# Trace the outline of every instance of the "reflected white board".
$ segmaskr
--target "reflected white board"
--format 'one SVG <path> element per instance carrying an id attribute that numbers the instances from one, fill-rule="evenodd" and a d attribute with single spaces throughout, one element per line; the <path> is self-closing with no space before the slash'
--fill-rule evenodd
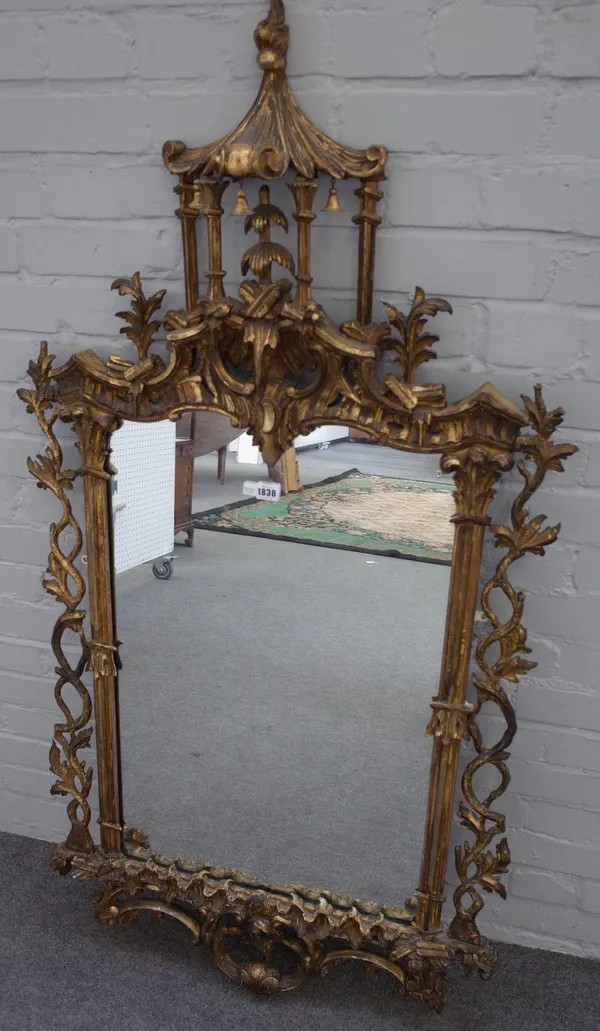
<path id="1" fill-rule="evenodd" d="M 349 438 L 349 431 L 347 427 L 326 425 L 317 428 L 305 436 L 298 436 L 293 443 L 297 450 L 307 447 L 313 447 L 317 445 L 325 445 L 336 440 Z M 229 450 L 236 453 L 236 460 L 243 464 L 258 464 L 261 460 L 259 448 L 254 445 L 250 434 L 245 433 L 228 445 Z"/>
<path id="2" fill-rule="evenodd" d="M 113 480 L 114 552 L 116 574 L 169 554 L 174 546 L 175 446 L 177 425 L 169 420 L 156 423 L 141 423 L 127 422 L 111 436 L 111 462 L 117 472 Z"/>

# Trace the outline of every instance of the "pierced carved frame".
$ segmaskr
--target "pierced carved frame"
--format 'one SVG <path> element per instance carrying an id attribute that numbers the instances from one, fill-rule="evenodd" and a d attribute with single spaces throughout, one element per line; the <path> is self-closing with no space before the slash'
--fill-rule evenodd
<path id="1" fill-rule="evenodd" d="M 558 471 L 576 447 L 551 440 L 562 419 L 562 410 L 547 411 L 539 385 L 520 409 L 487 383 L 458 404 L 448 404 L 444 385 L 416 383 L 418 367 L 436 357 L 426 321 L 451 306 L 417 289 L 408 315 L 386 304 L 386 322 L 371 322 L 375 212 L 385 160 L 385 148 L 348 152 L 313 129 L 297 107 L 285 78 L 287 35 L 282 2 L 271 0 L 271 12 L 255 33 L 264 82 L 251 113 L 238 130 L 211 147 L 190 151 L 181 144 L 165 144 L 165 164 L 177 176 L 185 256 L 187 308 L 155 319 L 165 291 L 146 297 L 138 273 L 112 286 L 131 301 L 131 310 L 120 313 L 137 360 L 82 351 L 58 368 L 45 343 L 28 369 L 34 387 L 17 392 L 47 436 L 45 452 L 27 463 L 39 486 L 54 493 L 63 510 L 59 522 L 50 526 L 50 554 L 44 587 L 63 607 L 52 637 L 58 677 L 54 694 L 61 713 L 50 752 L 50 767 L 58 779 L 51 791 L 69 797 L 70 834 L 53 856 L 56 870 L 101 883 L 94 897 L 98 919 L 105 924 L 132 923 L 146 910 L 175 917 L 212 950 L 215 962 L 229 976 L 260 993 L 293 988 L 341 961 L 354 960 L 392 974 L 402 993 L 442 1008 L 448 964 L 456 960 L 487 978 L 496 964 L 494 949 L 479 933 L 476 922 L 486 891 L 506 895 L 502 880 L 511 859 L 502 816 L 494 806 L 509 785 L 508 750 L 516 730 L 515 712 L 503 686 L 533 669 L 523 623 L 524 597 L 508 579 L 512 564 L 526 554 L 542 555 L 560 531 L 526 507 L 549 471 Z M 217 411 L 251 433 L 270 464 L 286 455 L 295 438 L 324 423 L 362 429 L 372 441 L 405 451 L 440 454 L 442 471 L 453 475 L 456 488 L 455 538 L 441 675 L 427 731 L 433 742 L 419 885 L 404 908 L 393 909 L 291 885 L 270 887 L 238 872 L 155 854 L 141 832 L 126 827 L 122 803 L 118 715 L 118 650 L 111 551 L 110 434 L 126 420 L 176 419 L 188 411 Z M 239 301 L 224 295 L 220 266 L 220 199 L 226 184 L 217 176 L 279 178 L 290 163 L 300 172 L 291 189 L 297 204 L 299 255 L 296 297 L 288 280 L 271 281 L 271 265 L 281 262 L 265 229 L 274 212 L 266 194 L 249 218 L 261 241 L 243 260 L 261 278 L 241 284 Z M 337 177 L 360 178 L 358 320 L 336 327 L 312 297 L 309 255 L 315 168 Z M 447 927 L 442 919 L 450 834 L 459 769 L 459 750 L 463 740 L 471 740 L 476 753 L 462 775 L 459 817 L 472 836 L 455 853 L 459 884 L 453 896 L 454 916 Z M 524 482 L 505 525 L 490 525 L 488 513 L 498 479 L 516 464 Z M 200 173 L 211 172 L 203 181 L 210 261 L 206 295 L 199 294 L 195 225 Z M 287 110 L 291 137 L 262 145 L 256 134 L 265 95 Z M 92 770 L 82 756 L 92 741 L 92 698 L 83 678 L 92 671 L 101 843 L 95 843 L 90 830 Z M 85 631 L 85 581 L 78 566 L 84 538 L 68 497 L 76 478 L 82 478 L 85 498 L 90 634 Z M 485 746 L 477 717 L 488 701 L 498 707 L 506 726 L 498 741 Z M 80 468 L 64 469 L 56 422 L 70 423 L 77 434 Z M 475 705 L 467 704 L 475 612 L 479 598 L 489 628 L 475 650 Z M 480 594 L 479 579 L 486 530 L 503 554 Z M 500 783 L 485 797 L 477 793 L 473 777 L 485 765 L 497 770 Z M 501 620 L 491 603 L 494 587 L 508 599 L 511 615 Z M 61 644 L 68 630 L 80 641 L 80 656 L 72 661 Z M 166 359 L 152 352 L 153 339 L 162 326 L 166 334 Z M 81 705 L 75 712 L 62 691 L 71 684 Z M 392 354 L 401 374 L 385 373 Z M 253 959 L 239 945 L 255 949 Z"/>

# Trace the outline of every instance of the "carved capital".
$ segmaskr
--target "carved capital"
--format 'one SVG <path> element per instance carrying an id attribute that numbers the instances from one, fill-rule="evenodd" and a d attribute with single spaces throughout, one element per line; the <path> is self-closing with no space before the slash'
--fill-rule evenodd
<path id="1" fill-rule="evenodd" d="M 316 180 L 312 179 L 305 179 L 299 176 L 294 181 L 287 184 L 294 197 L 296 202 L 296 211 L 293 216 L 297 220 L 305 219 L 312 222 L 316 216 L 312 209 L 315 196 L 318 190 L 318 184 Z"/>
<path id="2" fill-rule="evenodd" d="M 362 182 L 359 188 L 353 192 L 360 200 L 360 211 L 352 217 L 353 224 L 360 225 L 364 223 L 369 223 L 376 227 L 382 222 L 382 217 L 376 214 L 377 205 L 383 198 L 384 194 L 380 191 L 377 179 L 369 179 Z"/>
<path id="3" fill-rule="evenodd" d="M 478 445 L 461 452 L 443 456 L 441 463 L 441 471 L 453 474 L 456 487 L 455 497 L 457 505 L 457 514 L 452 518 L 454 522 L 468 521 L 488 524 L 487 512 L 495 493 L 494 487 L 501 474 L 511 469 L 515 461 L 510 453 L 494 451 L 484 445 Z"/>
<path id="4" fill-rule="evenodd" d="M 431 703 L 432 715 L 425 734 L 440 739 L 445 745 L 453 741 L 469 740 L 469 718 L 473 711 L 472 707 L 468 705 L 457 705 L 435 699 Z"/>
<path id="5" fill-rule="evenodd" d="M 65 407 L 65 417 L 74 423 L 78 438 L 77 447 L 81 456 L 81 474 L 101 480 L 108 481 L 111 475 L 108 470 L 109 440 L 109 434 L 115 431 L 118 427 L 119 423 L 116 418 L 108 413 L 81 405 Z"/>
<path id="6" fill-rule="evenodd" d="M 179 198 L 180 202 L 179 208 L 174 213 L 181 219 L 185 218 L 196 219 L 202 211 L 204 207 L 204 196 L 203 183 L 198 180 L 190 182 L 186 181 L 184 177 L 180 177 L 179 185 L 173 189 Z"/>
<path id="7" fill-rule="evenodd" d="M 116 646 L 102 643 L 95 640 L 89 641 L 90 651 L 89 668 L 95 676 L 99 676 L 116 675 L 117 670 L 116 667 L 115 656 L 117 651 Z"/>

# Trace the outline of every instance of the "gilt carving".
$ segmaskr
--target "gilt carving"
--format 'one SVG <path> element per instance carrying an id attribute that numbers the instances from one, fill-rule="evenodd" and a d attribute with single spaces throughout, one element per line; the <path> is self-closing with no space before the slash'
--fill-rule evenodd
<path id="1" fill-rule="evenodd" d="M 561 525 L 546 526 L 546 515 L 530 516 L 527 505 L 549 471 L 562 472 L 564 460 L 578 450 L 574 445 L 553 443 L 551 438 L 562 421 L 562 409 L 547 411 L 540 386 L 536 385 L 534 399 L 522 398 L 528 417 L 528 432 L 521 434 L 515 444 L 515 452 L 524 457 L 516 465 L 525 482 L 512 506 L 510 526 L 496 525 L 491 527 L 495 546 L 506 550 L 494 574 L 483 587 L 480 605 L 491 628 L 478 644 L 476 651 L 477 671 L 473 679 L 478 699 L 469 720 L 469 732 L 477 755 L 467 766 L 462 779 L 463 801 L 458 805 L 462 823 L 476 838 L 457 847 L 455 859 L 460 883 L 454 894 L 456 913 L 450 927 L 450 935 L 475 944 L 481 940 L 475 921 L 483 905 L 482 891 L 496 893 L 506 898 L 506 890 L 501 878 L 510 863 L 510 849 L 505 836 L 489 851 L 494 838 L 505 831 L 505 817 L 496 811 L 494 804 L 507 789 L 510 778 L 507 762 L 509 748 L 517 729 L 515 711 L 501 682 L 515 683 L 538 664 L 526 657 L 531 651 L 527 644 L 527 632 L 522 623 L 525 600 L 523 593 L 514 588 L 508 577 L 511 566 L 526 554 L 543 555 L 546 547 L 557 540 Z M 498 708 L 507 725 L 500 738 L 491 745 L 485 746 L 476 718 L 485 702 L 493 702 Z M 486 767 L 493 767 L 500 781 L 481 799 L 474 785 L 475 774 Z M 491 599 L 493 590 L 500 590 L 510 604 L 510 614 L 503 621 L 496 613 Z M 493 659 L 488 656 L 495 645 L 498 653 Z"/>
<path id="2" fill-rule="evenodd" d="M 505 893 L 501 878 L 511 857 L 504 833 L 504 818 L 494 807 L 508 785 L 508 750 L 516 729 L 515 714 L 502 682 L 514 682 L 532 668 L 523 621 L 524 596 L 509 583 L 510 566 L 526 553 L 542 554 L 560 530 L 526 508 L 549 470 L 558 471 L 575 447 L 551 443 L 562 412 L 546 410 L 539 387 L 520 409 L 488 382 L 461 401 L 449 404 L 443 384 L 421 382 L 425 365 L 436 357 L 429 319 L 452 312 L 448 302 L 417 289 L 407 314 L 386 303 L 384 321 L 372 321 L 375 241 L 387 154 L 384 147 L 346 148 L 327 138 L 300 110 L 285 75 L 288 32 L 282 0 L 273 0 L 255 35 L 263 77 L 257 100 L 237 129 L 207 146 L 192 148 L 173 140 L 162 149 L 166 167 L 176 177 L 184 251 L 186 307 L 157 317 L 165 291 L 145 295 L 139 273 L 112 283 L 131 306 L 118 315 L 136 356 L 79 351 L 56 369 L 44 343 L 28 370 L 34 386 L 18 392 L 46 436 L 46 451 L 28 464 L 40 487 L 51 490 L 62 506 L 61 520 L 50 527 L 50 554 L 44 586 L 63 606 L 51 640 L 57 664 L 56 700 L 64 718 L 56 726 L 49 761 L 57 780 L 52 791 L 69 797 L 70 834 L 53 856 L 56 870 L 100 882 L 95 898 L 97 918 L 104 924 L 134 923 L 145 910 L 177 919 L 207 946 L 221 971 L 252 990 L 266 993 L 290 989 L 346 960 L 390 974 L 401 993 L 442 1008 L 448 964 L 455 961 L 487 978 L 496 964 L 495 952 L 475 925 L 485 892 Z M 455 545 L 441 675 L 428 727 L 432 756 L 420 882 L 404 910 L 395 910 L 293 885 L 270 887 L 235 871 L 154 854 L 142 833 L 126 828 L 122 799 L 117 693 L 118 645 L 115 624 L 111 546 L 109 435 L 125 420 L 175 420 L 187 411 L 222 413 L 241 431 L 248 428 L 269 466 L 288 464 L 294 439 L 325 423 L 358 429 L 373 442 L 401 450 L 441 455 L 441 471 L 455 477 Z M 334 180 L 356 178 L 358 246 L 356 317 L 336 325 L 312 294 L 311 237 L 319 174 Z M 480 566 L 490 507 L 499 479 L 516 460 L 525 484 L 512 507 L 510 525 L 490 527 L 497 546 L 505 551 L 479 602 L 490 629 L 476 647 L 475 705 L 466 702 Z M 240 182 L 237 211 L 246 213 L 245 231 L 256 235 L 240 258 L 242 281 L 231 297 L 222 263 L 222 206 L 230 180 L 259 178 L 258 203 L 247 212 L 247 195 Z M 462 776 L 461 820 L 475 838 L 455 852 L 459 880 L 450 927 L 442 919 L 446 868 L 461 743 L 469 737 L 477 753 Z M 87 669 L 93 675 L 101 846 L 90 835 L 92 770 L 82 756 L 92 738 L 92 702 L 83 678 Z M 77 476 L 83 479 L 86 509 L 90 636 L 84 630 L 85 581 L 78 566 L 84 540 L 68 496 Z M 57 420 L 74 425 L 82 468 L 68 471 L 54 430 Z M 496 704 L 507 725 L 497 743 L 486 747 L 478 721 L 484 702 Z M 294 222 L 271 199 L 272 181 L 296 172 L 290 185 Z M 474 785 L 475 774 L 489 766 L 501 781 L 483 798 Z M 200 290 L 197 227 L 206 228 L 207 264 L 205 290 Z M 75 633 L 81 652 L 72 664 L 61 644 L 67 631 Z M 512 614 L 500 619 L 492 605 L 495 588 L 508 600 Z M 72 685 L 81 707 L 74 712 L 63 691 Z M 287 244 L 296 223 L 297 253 Z M 164 334 L 164 348 L 153 345 Z"/>
<path id="3" fill-rule="evenodd" d="M 258 95 L 249 113 L 235 130 L 223 138 L 199 148 L 188 148 L 182 141 L 168 141 L 163 148 L 163 159 L 170 172 L 179 175 L 213 177 L 229 176 L 234 179 L 253 177 L 269 180 L 282 178 L 291 165 L 304 178 L 313 179 L 318 172 L 338 178 L 376 179 L 384 174 L 387 152 L 385 147 L 375 146 L 360 150 L 344 147 L 313 125 L 300 109 L 285 75 L 289 35 L 283 3 L 279 0 L 271 0 L 269 15 L 258 27 L 255 33 L 258 65 L 264 72 Z"/>
<path id="4" fill-rule="evenodd" d="M 67 811 L 71 826 L 66 844 L 68 848 L 86 853 L 93 852 L 94 845 L 89 828 L 91 813 L 89 799 L 93 773 L 92 769 L 79 753 L 89 748 L 92 735 L 92 700 L 83 679 L 90 655 L 84 629 L 85 611 L 80 608 L 85 594 L 85 581 L 76 563 L 83 547 L 83 535 L 73 512 L 69 495 L 79 470 L 63 469 L 63 453 L 54 431 L 55 423 L 63 415 L 52 386 L 52 367 L 54 356 L 48 354 L 47 343 L 42 342 L 38 362 L 30 362 L 28 371 L 35 389 L 20 389 L 17 394 L 27 407 L 27 411 L 35 415 L 48 443 L 43 455 L 28 460 L 28 468 L 40 488 L 50 490 L 61 504 L 62 514 L 59 522 L 50 525 L 50 550 L 47 573 L 43 580 L 44 589 L 64 606 L 64 612 L 58 617 L 52 636 L 52 649 L 56 658 L 58 679 L 55 686 L 55 699 L 65 719 L 55 724 L 53 740 L 50 751 L 50 769 L 57 778 L 50 793 L 70 797 Z M 63 638 L 71 632 L 75 637 L 81 650 L 80 656 L 73 664 L 63 650 Z M 80 713 L 73 712 L 63 693 L 67 685 L 71 686 L 79 697 Z M 71 543 L 66 545 L 67 531 L 71 531 Z"/>
<path id="5" fill-rule="evenodd" d="M 347 897 L 291 885 L 268 888 L 239 872 L 153 854 L 140 831 L 129 831 L 124 855 L 110 856 L 98 851 L 92 856 L 75 855 L 60 845 L 55 852 L 54 867 L 61 873 L 71 872 L 76 879 L 100 881 L 100 889 L 93 894 L 97 918 L 104 925 L 132 926 L 144 912 L 169 916 L 186 926 L 196 942 L 210 948 L 215 964 L 230 978 L 260 995 L 290 990 L 344 962 L 357 962 L 370 971 L 390 974 L 399 993 L 424 1002 L 440 1012 L 447 990 L 445 971 L 454 959 L 488 977 L 495 963 L 494 950 L 451 941 L 442 934 L 423 935 L 414 924 L 414 912 L 359 902 Z M 249 958 L 248 949 L 260 955 L 260 959 Z"/>

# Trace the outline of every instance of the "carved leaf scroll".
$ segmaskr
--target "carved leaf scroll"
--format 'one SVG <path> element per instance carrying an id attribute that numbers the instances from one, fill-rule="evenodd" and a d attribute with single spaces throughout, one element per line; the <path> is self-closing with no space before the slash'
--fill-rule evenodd
<path id="1" fill-rule="evenodd" d="M 391 339 L 392 345 L 397 352 L 402 371 L 402 377 L 405 384 L 410 387 L 414 386 L 416 374 L 419 366 L 437 357 L 436 352 L 431 349 L 433 344 L 437 343 L 439 338 L 436 334 L 422 332 L 428 319 L 441 312 L 452 313 L 452 307 L 446 300 L 434 297 L 427 297 L 421 288 L 417 286 L 410 312 L 406 315 L 390 304 L 384 303 L 384 308 L 390 325 L 397 329 L 401 340 Z"/>
<path id="2" fill-rule="evenodd" d="M 166 291 L 162 290 L 147 298 L 142 290 L 140 272 L 135 272 L 130 279 L 122 278 L 115 280 L 110 288 L 118 291 L 121 296 L 131 295 L 131 311 L 118 312 L 117 317 L 123 319 L 128 325 L 121 328 L 120 332 L 132 341 L 138 353 L 138 359 L 140 363 L 146 359 L 154 337 L 161 327 L 161 321 L 151 318 L 160 307 Z"/>
<path id="3" fill-rule="evenodd" d="M 524 608 L 524 595 L 511 584 L 508 574 L 513 563 L 527 554 L 543 555 L 546 547 L 557 539 L 561 525 L 545 526 L 546 515 L 530 516 L 527 505 L 549 471 L 563 472 L 563 461 L 578 450 L 574 445 L 552 443 L 551 438 L 562 421 L 562 409 L 547 411 L 540 386 L 536 384 L 534 400 L 523 396 L 531 431 L 517 437 L 515 449 L 524 458 L 516 465 L 525 483 L 511 507 L 511 526 L 496 525 L 491 527 L 496 546 L 506 551 L 493 575 L 484 586 L 481 599 L 482 611 L 492 627 L 476 647 L 477 672 L 473 679 L 478 699 L 469 720 L 469 731 L 477 755 L 467 766 L 462 779 L 464 799 L 459 808 L 461 823 L 473 833 L 475 840 L 457 847 L 455 855 L 460 884 L 453 895 L 456 913 L 450 927 L 450 936 L 476 944 L 480 939 L 475 920 L 483 905 L 481 891 L 494 892 L 505 898 L 506 891 L 501 879 L 510 862 L 510 850 L 505 837 L 490 850 L 494 838 L 505 831 L 505 818 L 493 808 L 495 801 L 506 791 L 510 778 L 506 761 L 509 755 L 508 749 L 517 730 L 514 708 L 502 685 L 503 679 L 516 684 L 520 677 L 536 667 L 536 663 L 526 657 L 531 651 L 527 644 L 527 632 L 521 622 Z M 485 702 L 495 703 L 504 718 L 507 727 L 498 741 L 487 747 L 476 719 Z M 480 799 L 474 786 L 475 775 L 486 766 L 495 768 L 500 782 L 484 797 Z M 511 613 L 505 620 L 500 620 L 493 607 L 489 596 L 498 588 L 509 602 Z M 494 647 L 496 654 L 495 660 L 489 656 Z"/>
<path id="4" fill-rule="evenodd" d="M 82 532 L 74 516 L 68 494 L 79 471 L 63 469 L 62 450 L 54 432 L 54 424 L 64 414 L 58 404 L 51 382 L 54 356 L 48 354 L 47 342 L 42 342 L 38 362 L 30 362 L 28 372 L 35 389 L 19 389 L 18 394 L 30 413 L 35 414 L 48 442 L 44 454 L 28 460 L 28 467 L 41 489 L 49 489 L 62 504 L 61 521 L 50 525 L 50 553 L 48 561 L 48 575 L 42 580 L 45 590 L 66 607 L 56 623 L 52 637 L 52 648 L 58 662 L 55 698 L 65 720 L 55 725 L 54 738 L 50 751 L 50 770 L 58 777 L 50 792 L 72 797 L 67 808 L 71 828 L 67 841 L 67 847 L 86 853 L 92 852 L 94 847 L 89 828 L 91 811 L 88 799 L 91 788 L 93 772 L 79 753 L 89 748 L 92 731 L 90 724 L 92 709 L 91 697 L 82 679 L 90 655 L 83 625 L 85 614 L 80 608 L 85 592 L 85 582 L 75 563 L 84 545 Z M 82 655 L 73 666 L 67 657 L 62 646 L 63 636 L 71 631 L 79 640 Z M 79 715 L 73 713 L 62 693 L 67 684 L 71 685 L 82 703 Z M 64 544 L 69 530 L 74 541 L 70 547 Z"/>

